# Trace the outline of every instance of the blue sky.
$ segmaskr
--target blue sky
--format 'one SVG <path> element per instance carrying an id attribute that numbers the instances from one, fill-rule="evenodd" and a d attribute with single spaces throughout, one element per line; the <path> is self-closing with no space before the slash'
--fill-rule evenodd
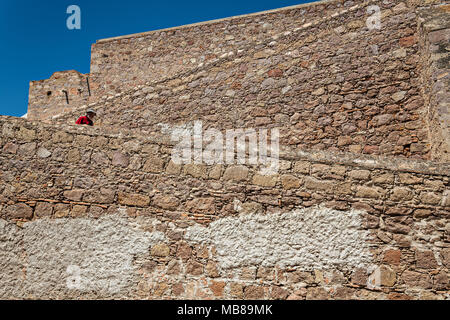
<path id="1" fill-rule="evenodd" d="M 0 35 L 2 46 L 0 53 L 0 65 L 2 72 L 0 87 L 0 115 L 23 116 L 27 111 L 29 81 L 49 78 L 53 72 L 74 69 L 83 73 L 89 73 L 91 44 L 99 39 L 159 29 L 277 8 L 313 1 L 314 0 L 245 0 L 213 1 L 209 0 L 193 1 L 180 0 L 162 1 L 126 0 L 121 1 L 109 0 L 52 0 L 0 0 Z M 66 21 L 69 16 L 66 12 L 68 5 L 78 5 L 81 10 L 81 30 L 69 30 L 66 26 Z"/>

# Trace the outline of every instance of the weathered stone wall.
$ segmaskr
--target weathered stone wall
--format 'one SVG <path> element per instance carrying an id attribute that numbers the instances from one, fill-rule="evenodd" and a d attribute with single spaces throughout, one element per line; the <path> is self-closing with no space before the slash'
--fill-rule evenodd
<path id="1" fill-rule="evenodd" d="M 194 25 L 98 41 L 92 49 L 90 98 L 85 75 L 74 72 L 55 73 L 52 78 L 31 84 L 29 117 L 40 122 L 0 116 L 0 298 L 16 298 L 263 299 L 449 299 L 450 164 L 448 157 L 448 55 L 445 51 L 448 40 L 448 6 L 437 0 L 396 0 L 355 2 L 336 0 Z M 203 129 L 280 129 L 280 167 L 275 175 L 261 175 L 260 166 L 244 164 L 175 164 L 171 159 L 174 146 L 169 130 L 180 124 L 189 129 L 194 120 L 202 121 Z M 74 121 L 89 107 L 97 108 L 99 119 L 94 127 L 74 126 Z M 366 24 L 369 5 L 381 6 L 381 29 L 369 30 Z M 62 87 L 68 90 L 70 104 L 66 103 Z"/>
<path id="2" fill-rule="evenodd" d="M 88 103 L 91 94 L 88 82 L 88 75 L 82 74 L 74 70 L 69 71 L 55 72 L 49 79 L 30 82 L 28 111 L 27 115 L 28 119 L 35 120 L 41 120 L 50 119 L 57 114 L 66 113 L 76 109 Z"/>
<path id="3" fill-rule="evenodd" d="M 195 68 L 171 63 L 178 71 L 168 72 L 165 63 L 148 64 L 167 71 L 164 75 L 157 72 L 148 72 L 145 66 L 149 57 L 141 51 L 157 37 L 161 43 L 173 37 L 176 43 L 182 42 L 178 37 L 189 39 L 197 35 L 197 41 L 205 41 L 197 34 L 206 30 L 221 30 L 216 24 L 229 28 L 238 34 L 245 35 L 241 28 L 252 30 L 251 24 L 238 24 L 234 19 L 203 25 L 158 32 L 110 40 L 103 40 L 94 46 L 98 52 L 93 59 L 116 48 L 117 52 L 98 63 L 99 69 L 108 71 L 108 82 L 121 93 L 106 90 L 108 94 L 89 106 L 99 110 L 99 125 L 121 127 L 149 131 L 158 130 L 161 123 L 181 124 L 194 120 L 203 120 L 205 126 L 215 128 L 260 128 L 281 127 L 281 143 L 305 150 L 314 149 L 429 159 L 432 141 L 436 150 L 443 150 L 437 144 L 436 129 L 440 127 L 430 114 L 442 114 L 434 101 L 429 102 L 430 92 L 421 90 L 422 84 L 420 75 L 430 67 L 419 65 L 422 52 L 419 47 L 419 40 L 417 8 L 425 3 L 390 1 L 381 3 L 381 29 L 369 30 L 366 24 L 368 3 L 345 7 L 336 1 L 323 4 L 278 11 L 267 15 L 242 17 L 263 27 L 265 22 L 267 32 L 261 32 L 241 43 L 235 39 L 222 42 L 226 54 Z M 86 109 L 82 108 L 74 113 L 64 114 L 55 121 L 69 124 Z M 278 20 L 279 15 L 284 15 L 287 31 L 266 26 Z M 123 85 L 118 85 L 119 70 L 127 69 L 132 80 L 125 73 Z M 332 14 L 326 10 L 321 17 L 316 10 L 325 6 L 337 11 Z M 130 56 L 123 60 L 122 50 L 131 50 Z M 171 55 L 157 51 L 159 56 L 174 60 Z M 439 156 L 442 152 L 433 157 L 436 161 L 447 161 Z M 146 82 L 146 74 L 156 78 Z M 305 24 L 303 15 L 312 16 Z M 447 90 L 445 85 L 442 99 L 446 99 Z"/>
<path id="4" fill-rule="evenodd" d="M 337 33 L 343 33 L 349 30 L 363 32 L 368 36 L 370 44 L 384 44 L 385 40 L 376 33 L 368 33 L 365 21 L 369 15 L 366 10 L 369 5 L 376 4 L 384 11 L 383 18 L 394 15 L 391 11 L 398 4 L 406 5 L 411 16 L 417 6 L 428 6 L 443 2 L 439 0 L 423 1 L 412 0 L 406 1 L 393 0 L 385 1 L 353 1 L 333 0 L 316 2 L 269 11 L 179 27 L 99 40 L 92 46 L 91 69 L 94 90 L 98 96 L 120 93 L 127 89 L 150 82 L 170 78 L 215 62 L 240 50 L 246 51 L 254 46 L 265 46 L 266 42 L 275 41 L 286 32 L 291 33 L 299 29 L 312 26 L 309 36 L 318 35 L 330 27 L 334 28 L 336 23 L 343 27 Z M 317 61 L 321 53 L 314 51 L 304 57 L 311 64 Z M 385 28 L 394 26 L 393 30 L 401 29 L 403 21 L 395 22 L 389 21 Z M 354 49 L 364 49 L 355 40 Z M 392 40 L 398 39 L 391 31 Z M 318 68 L 328 66 L 318 64 Z M 328 50 L 337 49 L 330 46 Z M 349 29 L 346 25 L 352 22 Z M 410 33 L 416 33 L 414 28 Z M 342 49 L 342 44 L 336 44 Z"/>
<path id="5" fill-rule="evenodd" d="M 0 174 L 0 298 L 175 298 L 314 299 L 318 298 L 397 299 L 448 299 L 450 185 L 449 164 L 318 151 L 304 152 L 283 148 L 280 152 L 280 171 L 272 176 L 259 175 L 258 167 L 246 165 L 176 165 L 170 160 L 173 147 L 166 135 L 135 136 L 125 131 L 120 134 L 106 134 L 97 128 L 47 125 L 10 117 L 0 117 Z M 80 271 L 80 281 L 74 276 Z"/>
<path id="6" fill-rule="evenodd" d="M 282 143 L 304 149 L 317 149 L 429 159 L 433 149 L 433 160 L 445 162 L 445 144 L 448 120 L 442 124 L 447 92 L 444 79 L 438 81 L 445 89 L 438 100 L 430 98 L 431 90 L 420 90 L 426 85 L 431 66 L 426 62 L 420 64 L 424 46 L 418 46 L 425 33 L 420 31 L 419 11 L 438 5 L 442 1 L 369 1 L 358 3 L 335 1 L 327 1 L 264 13 L 110 39 L 100 40 L 93 46 L 90 77 L 93 94 L 91 107 L 100 109 L 99 119 L 102 125 L 127 127 L 132 126 L 140 130 L 154 130 L 157 123 L 184 123 L 197 119 L 205 120 L 205 125 L 216 128 L 256 127 L 261 128 L 282 126 Z M 381 10 L 381 28 L 369 30 L 367 23 L 370 13 L 366 9 L 371 5 L 379 5 Z M 80 103 L 71 113 L 61 112 L 57 121 L 71 123 L 87 108 Z"/>
<path id="7" fill-rule="evenodd" d="M 339 10 L 347 9 L 354 4 L 349 2 L 345 7 L 342 1 L 325 1 L 318 4 L 314 3 L 296 6 L 291 9 L 283 9 L 219 20 L 179 27 L 108 39 L 99 40 L 92 47 L 91 69 L 96 91 L 100 95 L 119 93 L 127 89 L 144 84 L 149 81 L 157 81 L 170 78 L 217 61 L 240 50 L 245 51 L 256 45 L 262 45 L 272 37 L 278 37 L 285 32 L 291 32 L 306 24 L 316 23 L 329 17 Z M 104 78 L 108 78 L 109 83 L 105 83 Z"/>
<path id="8" fill-rule="evenodd" d="M 450 160 L 450 62 L 449 44 L 450 42 L 450 5 L 435 8 L 420 11 L 419 18 L 420 23 L 421 41 L 422 77 L 423 77 L 422 84 L 425 100 L 425 105 L 428 111 L 428 117 L 431 142 L 431 158 L 449 162 Z"/>

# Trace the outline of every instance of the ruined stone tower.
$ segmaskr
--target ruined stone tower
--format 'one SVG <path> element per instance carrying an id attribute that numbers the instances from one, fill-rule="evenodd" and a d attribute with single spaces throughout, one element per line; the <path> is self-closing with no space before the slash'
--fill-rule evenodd
<path id="1" fill-rule="evenodd" d="M 208 22 L 96 41 L 92 48 L 90 74 L 82 74 L 75 71 L 55 72 L 50 79 L 30 82 L 28 119 L 0 116 L 0 174 L 0 298 L 55 298 L 220 299 L 448 299 L 450 185 L 449 72 L 450 7 L 446 0 L 421 0 L 350 1 L 330 0 Z M 252 133 L 279 132 L 279 149 L 276 172 L 261 174 L 261 163 L 239 162 L 210 163 L 194 155 L 208 152 L 206 131 L 221 136 L 240 128 L 251 141 Z M 180 163 L 173 160 L 174 131 L 188 133 L 193 160 Z M 75 126 L 73 122 L 89 108 L 96 108 L 98 120 L 94 127 Z M 201 123 L 202 145 L 195 138 L 195 123 Z M 253 149 L 244 147 L 243 153 L 250 155 Z"/>

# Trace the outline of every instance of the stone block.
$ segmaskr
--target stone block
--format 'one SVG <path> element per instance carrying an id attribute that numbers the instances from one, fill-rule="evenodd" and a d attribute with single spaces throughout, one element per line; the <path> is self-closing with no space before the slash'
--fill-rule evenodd
<path id="1" fill-rule="evenodd" d="M 414 195 L 412 190 L 406 187 L 394 187 L 390 196 L 390 200 L 395 201 L 408 201 L 412 199 Z"/>
<path id="2" fill-rule="evenodd" d="M 35 208 L 34 212 L 36 217 L 49 217 L 52 215 L 53 211 L 53 204 L 46 202 L 38 202 L 35 207 Z"/>
<path id="3" fill-rule="evenodd" d="M 54 216 L 55 218 L 59 218 L 68 217 L 70 213 L 70 205 L 68 204 L 63 204 L 59 203 L 55 205 L 54 210 Z"/>
<path id="4" fill-rule="evenodd" d="M 36 131 L 32 129 L 28 129 L 24 127 L 20 127 L 16 134 L 18 140 L 28 142 L 30 142 L 36 139 Z"/>
<path id="5" fill-rule="evenodd" d="M 168 256 L 170 252 L 170 248 L 165 244 L 163 243 L 162 243 L 154 245 L 151 249 L 151 255 L 153 255 L 159 257 L 164 257 Z"/>
<path id="6" fill-rule="evenodd" d="M 71 211 L 71 217 L 74 218 L 79 218 L 86 217 L 87 215 L 87 213 L 88 207 L 83 205 L 74 205 Z"/>
<path id="7" fill-rule="evenodd" d="M 248 168 L 242 165 L 233 165 L 235 166 L 230 166 L 226 168 L 225 173 L 224 171 L 223 179 L 235 182 L 241 182 L 247 180 L 249 170 L 248 169 Z"/>
<path id="8" fill-rule="evenodd" d="M 71 143 L 73 140 L 73 136 L 70 134 L 66 132 L 60 131 L 56 131 L 52 136 L 52 141 L 55 143 Z"/>
<path id="9" fill-rule="evenodd" d="M 213 280 L 209 286 L 214 295 L 214 296 L 219 297 L 223 296 L 226 283 L 223 281 L 215 281 Z"/>
<path id="10" fill-rule="evenodd" d="M 319 180 L 311 177 L 307 177 L 306 179 L 305 177 L 305 188 L 308 190 L 331 191 L 334 190 L 335 183 L 332 181 Z"/>
<path id="11" fill-rule="evenodd" d="M 179 164 L 175 164 L 171 159 L 168 164 L 166 168 L 166 173 L 173 175 L 179 175 L 181 171 L 181 167 L 183 167 Z"/>
<path id="12" fill-rule="evenodd" d="M 259 285 L 249 285 L 251 286 L 246 286 L 243 293 L 245 301 L 246 300 L 261 300 L 265 298 L 265 296 L 264 287 Z"/>
<path id="13" fill-rule="evenodd" d="M 18 145 L 11 142 L 7 142 L 3 147 L 3 152 L 7 153 L 16 154 L 18 149 Z"/>
<path id="14" fill-rule="evenodd" d="M 366 198 L 379 199 L 383 197 L 386 191 L 378 187 L 374 187 L 358 186 L 356 189 L 356 196 L 359 197 Z"/>
<path id="15" fill-rule="evenodd" d="M 164 169 L 164 160 L 159 157 L 155 156 L 148 156 L 148 158 L 145 163 L 143 169 L 144 171 L 152 173 L 159 173 L 163 171 Z"/>
<path id="16" fill-rule="evenodd" d="M 244 295 L 244 287 L 242 283 L 236 282 L 231 282 L 229 286 L 230 288 L 230 295 L 235 298 L 239 299 L 243 299 Z"/>
<path id="17" fill-rule="evenodd" d="M 51 152 L 45 148 L 44 147 L 40 147 L 37 151 L 37 156 L 40 158 L 49 158 L 47 157 L 51 156 Z"/>
<path id="18" fill-rule="evenodd" d="M 289 295 L 289 291 L 282 287 L 278 286 L 272 286 L 271 291 L 270 299 L 275 300 L 285 300 L 287 299 Z"/>
<path id="19" fill-rule="evenodd" d="M 412 174 L 405 173 L 401 173 L 398 175 L 399 181 L 403 184 L 417 184 L 422 183 L 423 179 Z"/>
<path id="20" fill-rule="evenodd" d="M 372 178 L 371 177 L 373 183 L 388 184 L 393 183 L 395 178 L 395 177 L 393 174 L 389 173 L 381 173 L 383 174 L 373 175 Z"/>
<path id="21" fill-rule="evenodd" d="M 31 219 L 33 215 L 33 209 L 29 206 L 23 203 L 17 203 L 19 204 L 10 205 L 6 207 L 6 217 L 14 219 Z"/>
<path id="22" fill-rule="evenodd" d="M 92 190 L 84 191 L 83 201 L 87 202 L 103 204 L 109 204 L 114 202 L 115 196 L 115 191 L 111 189 L 104 188 L 100 188 L 100 190 Z"/>
<path id="23" fill-rule="evenodd" d="M 118 200 L 120 204 L 125 205 L 135 206 L 142 207 L 148 206 L 150 203 L 150 197 L 146 195 L 132 193 L 120 192 L 118 194 Z"/>
<path id="24" fill-rule="evenodd" d="M 82 198 L 84 193 L 84 190 L 80 189 L 72 189 L 74 190 L 69 190 L 64 192 L 64 197 L 67 199 L 74 201 L 81 201 Z"/>
<path id="25" fill-rule="evenodd" d="M 308 174 L 310 173 L 311 163 L 306 161 L 298 161 L 294 163 L 293 171 L 296 172 L 304 174 Z"/>
<path id="26" fill-rule="evenodd" d="M 440 195 L 430 192 L 425 192 L 420 195 L 420 199 L 422 203 L 432 205 L 436 205 L 440 203 L 442 199 Z"/>
<path id="27" fill-rule="evenodd" d="M 215 214 L 216 210 L 215 200 L 212 196 L 207 198 L 197 198 L 186 202 L 186 210 L 190 212 L 199 213 L 211 214 Z"/>
<path id="28" fill-rule="evenodd" d="M 211 261 L 209 261 L 206 266 L 205 268 L 206 274 L 207 272 L 208 277 L 215 278 L 220 276 L 220 275 L 217 264 L 215 262 Z"/>
<path id="29" fill-rule="evenodd" d="M 262 186 L 267 187 L 274 187 L 276 184 L 278 179 L 278 175 L 267 176 L 265 175 L 255 174 L 253 177 L 253 181 L 252 179 L 253 184 Z"/>
<path id="30" fill-rule="evenodd" d="M 406 270 L 402 273 L 401 278 L 405 284 L 408 288 L 417 288 L 426 289 L 431 288 L 432 284 L 430 276 L 426 273 L 421 273 L 410 270 Z"/>
<path id="31" fill-rule="evenodd" d="M 153 197 L 153 204 L 163 209 L 170 210 L 174 210 L 178 207 L 179 203 L 179 200 L 175 197 L 170 195 L 166 195 L 158 194 Z"/>
<path id="32" fill-rule="evenodd" d="M 114 151 L 112 157 L 112 165 L 117 166 L 123 167 L 127 167 L 129 164 L 129 157 L 128 155 L 118 151 Z"/>
<path id="33" fill-rule="evenodd" d="M 384 252 L 383 262 L 384 262 L 391 265 L 399 265 L 401 260 L 401 255 L 402 257 L 401 251 L 396 249 L 389 249 Z"/>
<path id="34" fill-rule="evenodd" d="M 32 156 L 34 153 L 36 149 L 36 142 L 28 142 L 30 143 L 26 143 L 19 146 L 17 154 L 18 153 L 19 155 L 28 156 Z"/>
<path id="35" fill-rule="evenodd" d="M 416 264 L 417 268 L 424 269 L 434 269 L 438 267 L 437 262 L 436 260 L 433 252 L 428 250 L 426 251 L 416 250 L 415 254 Z"/>
<path id="36" fill-rule="evenodd" d="M 287 175 L 282 175 L 281 178 L 282 187 L 287 190 L 293 189 L 297 189 L 299 188 L 301 184 L 301 180 L 295 176 L 286 174 Z"/>
<path id="37" fill-rule="evenodd" d="M 76 163 L 80 161 L 81 160 L 81 156 L 79 150 L 75 148 L 73 149 L 72 149 L 67 152 L 66 161 L 70 163 Z"/>
<path id="38" fill-rule="evenodd" d="M 192 177 L 206 179 L 208 178 L 208 173 L 207 166 L 204 164 L 199 164 L 189 163 L 191 164 L 186 164 L 183 169 L 183 173 L 186 175 L 191 175 Z"/>
<path id="39" fill-rule="evenodd" d="M 352 283 L 359 286 L 363 286 L 363 287 L 367 285 L 368 277 L 367 270 L 364 268 L 359 268 L 355 270 L 352 275 L 351 280 Z"/>
<path id="40" fill-rule="evenodd" d="M 191 275 L 198 276 L 203 274 L 203 265 L 200 263 L 194 260 L 189 260 L 186 265 L 186 273 Z"/>
<path id="41" fill-rule="evenodd" d="M 223 166 L 219 164 L 215 164 L 211 169 L 209 174 L 209 178 L 217 180 L 221 177 L 223 169 Z"/>
<path id="42" fill-rule="evenodd" d="M 363 180 L 368 180 L 370 176 L 370 171 L 366 170 L 352 170 L 347 173 L 349 177 L 354 178 L 352 179 Z"/>

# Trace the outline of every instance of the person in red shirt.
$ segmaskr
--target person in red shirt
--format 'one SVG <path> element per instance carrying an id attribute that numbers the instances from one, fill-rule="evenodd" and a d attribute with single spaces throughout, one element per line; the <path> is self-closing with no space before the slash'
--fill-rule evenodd
<path id="1" fill-rule="evenodd" d="M 88 111 L 87 109 L 87 114 L 85 116 L 81 116 L 76 122 L 76 124 L 81 125 L 88 125 L 93 126 L 93 120 L 96 114 L 96 113 L 94 110 L 90 109 Z"/>

